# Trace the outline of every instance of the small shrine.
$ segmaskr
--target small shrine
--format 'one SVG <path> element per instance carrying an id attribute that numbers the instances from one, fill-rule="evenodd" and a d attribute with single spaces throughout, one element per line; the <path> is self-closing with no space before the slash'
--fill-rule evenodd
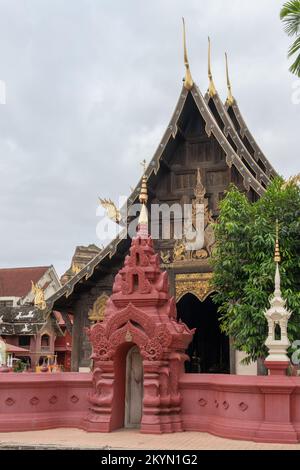
<path id="1" fill-rule="evenodd" d="M 107 432 L 123 427 L 140 427 L 142 433 L 156 433 L 182 431 L 181 408 L 182 399 L 178 385 L 179 377 L 184 370 L 184 362 L 187 358 L 185 352 L 194 334 L 185 324 L 176 320 L 176 306 L 174 298 L 169 295 L 168 274 L 160 269 L 160 256 L 155 253 L 152 240 L 148 233 L 148 217 L 146 204 L 148 199 L 146 179 L 144 175 L 140 195 L 141 209 L 137 234 L 132 241 L 129 253 L 126 257 L 124 265 L 115 277 L 112 296 L 107 300 L 103 321 L 93 324 L 88 332 L 93 349 L 92 358 L 94 362 L 93 375 L 93 392 L 89 395 L 90 409 L 86 421 L 86 429 L 90 431 Z"/>
<path id="2" fill-rule="evenodd" d="M 275 375 L 285 375 L 287 369 L 290 364 L 290 360 L 287 354 L 287 350 L 290 345 L 287 332 L 288 321 L 292 313 L 286 309 L 286 303 L 281 294 L 281 285 L 279 265 L 281 259 L 279 245 L 279 233 L 278 220 L 276 226 L 276 234 L 275 253 L 274 260 L 276 264 L 275 277 L 275 288 L 273 296 L 270 302 L 271 307 L 264 312 L 268 323 L 268 336 L 265 344 L 269 350 L 269 354 L 265 360 L 265 364 L 268 369 L 270 374 Z"/>

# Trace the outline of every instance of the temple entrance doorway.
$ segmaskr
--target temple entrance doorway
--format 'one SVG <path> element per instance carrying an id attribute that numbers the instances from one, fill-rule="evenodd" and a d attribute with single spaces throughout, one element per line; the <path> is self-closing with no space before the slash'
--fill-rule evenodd
<path id="1" fill-rule="evenodd" d="M 193 339 L 186 352 L 191 361 L 186 361 L 184 370 L 188 373 L 230 373 L 229 346 L 229 338 L 221 332 L 219 322 L 217 308 L 210 295 L 202 302 L 193 294 L 187 293 L 177 302 L 177 317 L 191 329 L 196 328 Z"/>
<path id="2" fill-rule="evenodd" d="M 136 428 L 140 427 L 143 407 L 142 405 L 143 397 L 143 366 L 142 357 L 139 351 L 138 347 L 134 346 L 128 351 L 126 359 L 126 372 L 125 395 L 125 428 Z"/>

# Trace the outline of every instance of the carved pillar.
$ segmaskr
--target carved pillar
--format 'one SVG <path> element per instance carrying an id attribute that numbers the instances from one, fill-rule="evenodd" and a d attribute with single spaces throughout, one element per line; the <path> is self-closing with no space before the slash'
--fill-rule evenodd
<path id="1" fill-rule="evenodd" d="M 94 367 L 93 376 L 93 384 L 94 388 L 92 393 L 89 394 L 89 399 L 91 406 L 86 421 L 86 431 L 105 432 L 109 432 L 114 429 L 113 416 L 114 394 L 114 365 L 113 361 L 96 362 Z"/>

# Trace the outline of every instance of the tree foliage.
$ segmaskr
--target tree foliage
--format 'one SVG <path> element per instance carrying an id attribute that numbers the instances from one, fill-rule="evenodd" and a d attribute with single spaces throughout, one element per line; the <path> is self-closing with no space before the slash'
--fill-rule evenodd
<path id="1" fill-rule="evenodd" d="M 290 47 L 288 53 L 288 57 L 296 56 L 296 59 L 290 67 L 290 71 L 300 77 L 300 0 L 292 0 L 285 3 L 282 8 L 280 13 L 280 17 L 283 22 L 285 26 L 285 31 L 290 37 L 295 36 L 296 38 Z"/>
<path id="2" fill-rule="evenodd" d="M 279 219 L 279 232 L 282 261 L 280 267 L 283 297 L 287 300 L 287 306 L 292 312 L 288 327 L 289 340 L 300 339 L 300 188 L 295 184 L 290 184 L 283 188 L 281 178 L 276 178 L 269 186 L 263 196 L 255 203 L 250 203 L 246 196 L 232 185 L 220 205 L 220 216 L 214 228 L 217 242 L 213 257 L 215 295 L 214 300 L 219 306 L 221 329 L 233 339 L 235 347 L 247 353 L 246 362 L 265 357 L 267 352 L 264 345 L 267 335 L 267 324 L 263 313 L 269 306 L 270 297 L 274 291 L 275 264 L 273 260 L 274 252 L 276 219 Z"/>

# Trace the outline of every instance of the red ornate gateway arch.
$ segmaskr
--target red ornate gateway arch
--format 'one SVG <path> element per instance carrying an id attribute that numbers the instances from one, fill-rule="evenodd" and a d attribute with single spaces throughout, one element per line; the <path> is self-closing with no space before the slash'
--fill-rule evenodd
<path id="1" fill-rule="evenodd" d="M 193 332 L 188 329 L 186 325 L 176 321 L 176 307 L 174 298 L 168 295 L 168 275 L 160 269 L 159 257 L 154 251 L 152 239 L 147 232 L 147 216 L 144 204 L 141 213 L 138 235 L 132 240 L 130 254 L 126 257 L 124 266 L 115 277 L 112 295 L 107 303 L 103 322 L 94 324 L 88 333 L 92 344 L 94 365 L 93 376 L 93 390 L 89 398 L 91 405 L 86 425 L 88 430 L 108 432 L 124 426 L 126 355 L 133 346 L 137 346 L 142 357 L 143 367 L 143 402 L 141 424 L 141 432 L 148 433 L 170 432 L 183 430 L 181 415 L 181 396 L 178 385 L 179 377 L 183 372 L 183 364 L 187 358 L 185 351 L 192 338 Z"/>

